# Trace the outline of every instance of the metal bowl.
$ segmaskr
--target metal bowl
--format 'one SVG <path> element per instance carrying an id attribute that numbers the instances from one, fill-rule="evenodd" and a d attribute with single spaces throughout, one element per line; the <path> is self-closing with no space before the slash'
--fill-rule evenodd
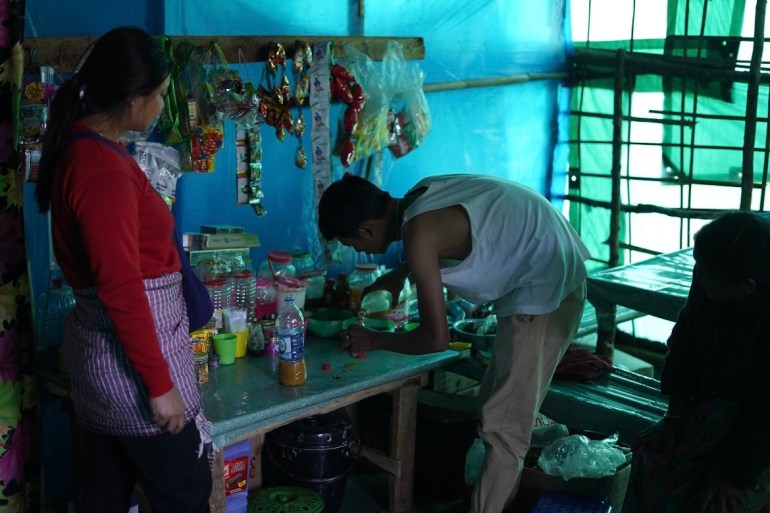
<path id="1" fill-rule="evenodd" d="M 478 333 L 479 329 L 485 324 L 485 319 L 465 319 L 455 322 L 453 325 L 457 341 L 470 342 L 472 345 L 472 353 L 480 351 L 491 353 L 494 347 L 495 333 L 481 334 Z"/>

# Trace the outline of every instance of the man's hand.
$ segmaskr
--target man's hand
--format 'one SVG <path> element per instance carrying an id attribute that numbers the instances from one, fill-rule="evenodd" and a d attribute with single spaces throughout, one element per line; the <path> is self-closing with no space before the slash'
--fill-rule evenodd
<path id="1" fill-rule="evenodd" d="M 184 412 L 185 405 L 180 393 L 175 386 L 171 390 L 160 396 L 150 399 L 150 405 L 154 421 L 159 427 L 164 428 L 172 434 L 178 434 L 183 428 L 185 423 Z"/>
<path id="2" fill-rule="evenodd" d="M 399 267 L 381 276 L 373 283 L 367 287 L 362 292 L 362 297 L 375 290 L 384 290 L 390 292 L 391 296 L 391 308 L 395 307 L 398 303 L 401 292 L 403 289 L 408 272 L 405 267 Z"/>
<path id="3" fill-rule="evenodd" d="M 368 329 L 355 323 L 348 328 L 340 331 L 341 343 L 341 348 L 346 351 L 355 356 L 359 353 L 376 349 L 374 337 L 378 334 L 374 330 Z"/>

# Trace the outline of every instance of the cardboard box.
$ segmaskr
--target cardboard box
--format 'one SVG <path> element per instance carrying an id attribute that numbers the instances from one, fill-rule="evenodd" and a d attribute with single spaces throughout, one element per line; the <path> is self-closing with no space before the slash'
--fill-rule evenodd
<path id="1" fill-rule="evenodd" d="M 260 246 L 260 241 L 257 234 L 244 232 L 245 233 L 218 233 L 214 234 L 200 233 L 183 233 L 183 244 L 185 249 L 190 250 L 212 249 L 239 248 Z"/>
<path id="2" fill-rule="evenodd" d="M 585 496 L 601 500 L 612 506 L 612 513 L 621 513 L 623 503 L 629 479 L 631 467 L 631 454 L 627 454 L 627 461 L 618 467 L 614 475 L 598 478 L 575 478 L 566 480 L 559 476 L 546 475 L 536 464 L 538 457 L 531 453 L 539 453 L 539 449 L 532 449 L 527 457 L 521 480 L 520 488 L 540 493 L 547 492 L 561 492 Z M 534 464 L 530 464 L 533 460 Z"/>

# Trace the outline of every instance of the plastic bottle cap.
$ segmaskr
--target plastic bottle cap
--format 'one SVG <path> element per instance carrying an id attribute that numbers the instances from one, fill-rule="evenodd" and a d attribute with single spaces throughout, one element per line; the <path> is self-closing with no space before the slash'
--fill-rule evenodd
<path id="1" fill-rule="evenodd" d="M 209 280 L 204 282 L 205 287 L 206 286 L 213 287 L 219 287 L 224 286 L 228 283 L 226 279 L 212 279 L 214 280 Z"/>
<path id="2" fill-rule="evenodd" d="M 256 285 L 259 287 L 265 287 L 265 288 L 273 285 L 273 280 L 269 278 L 261 277 L 257 277 L 256 280 Z"/>
<path id="3" fill-rule="evenodd" d="M 273 262 L 282 264 L 286 264 L 290 263 L 291 259 L 291 255 L 289 252 L 278 250 L 274 250 L 269 252 L 268 253 L 268 260 Z"/>
<path id="4" fill-rule="evenodd" d="M 245 279 L 249 278 L 253 275 L 252 274 L 250 270 L 244 270 L 242 271 L 237 273 L 233 275 L 234 280 L 235 279 Z"/>

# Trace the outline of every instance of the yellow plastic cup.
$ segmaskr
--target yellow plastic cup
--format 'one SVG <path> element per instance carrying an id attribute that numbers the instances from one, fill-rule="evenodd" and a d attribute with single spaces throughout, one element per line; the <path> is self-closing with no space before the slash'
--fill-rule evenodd
<path id="1" fill-rule="evenodd" d="M 246 331 L 235 332 L 236 338 L 235 358 L 240 357 L 246 356 L 247 352 L 247 344 L 249 333 L 247 329 Z"/>
<path id="2" fill-rule="evenodd" d="M 232 333 L 220 333 L 213 336 L 215 352 L 220 356 L 220 365 L 226 365 L 233 364 L 235 360 L 237 340 L 236 334 Z"/>

